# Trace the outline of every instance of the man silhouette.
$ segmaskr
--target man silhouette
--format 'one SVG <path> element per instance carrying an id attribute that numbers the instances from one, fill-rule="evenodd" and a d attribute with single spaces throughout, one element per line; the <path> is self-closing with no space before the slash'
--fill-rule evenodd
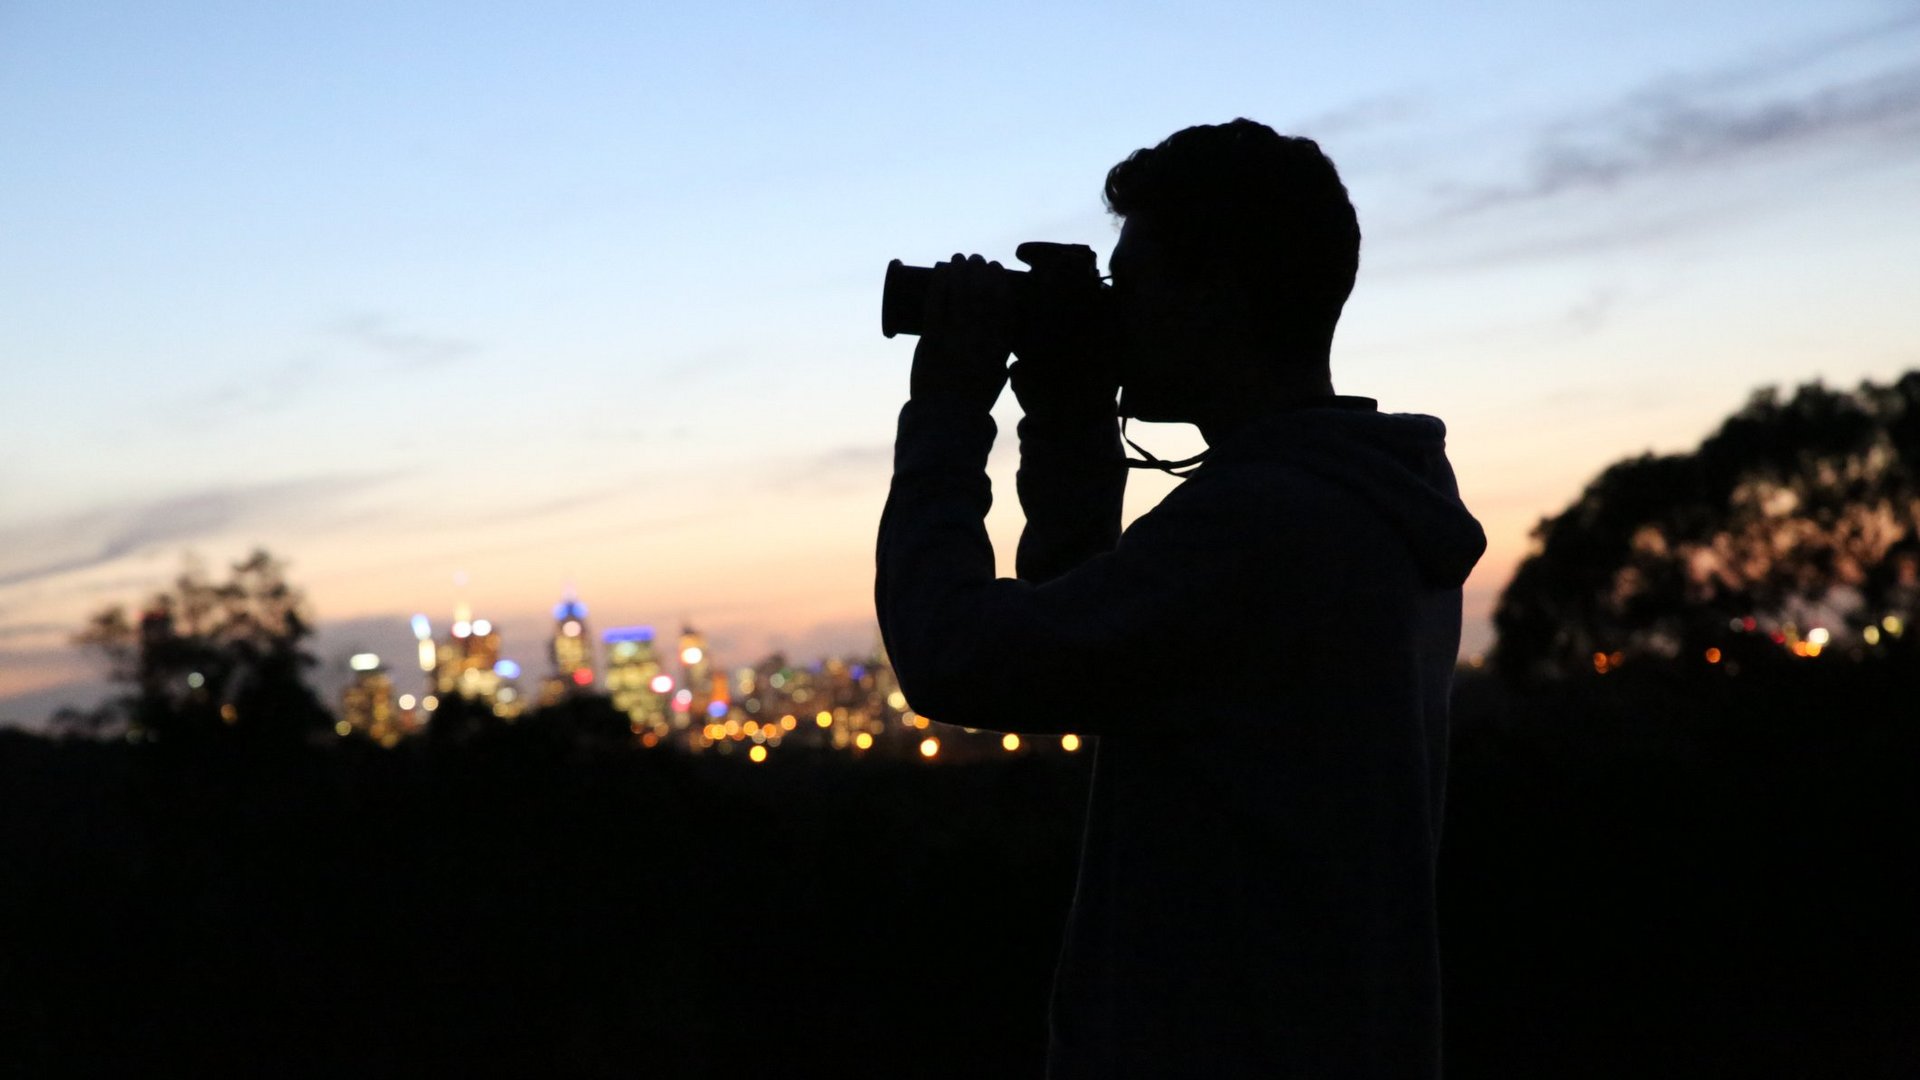
<path id="1" fill-rule="evenodd" d="M 1438 419 L 1378 412 L 1373 399 L 1334 395 L 1328 359 L 1333 330 L 1358 268 L 1359 225 L 1335 169 L 1314 143 L 1247 120 L 1186 129 L 1112 168 L 1105 201 L 1124 224 L 1111 258 L 1116 335 L 1034 343 L 1010 370 L 1022 408 L 1018 493 L 1027 518 L 1013 579 L 999 579 L 983 520 L 991 499 L 984 466 L 996 429 L 988 413 L 1008 379 L 1008 279 L 976 255 L 936 266 L 897 439 L 894 480 L 879 532 L 876 604 L 885 643 L 912 707 L 944 723 L 1018 732 L 1075 732 L 1098 737 L 1080 872 L 1051 1007 L 1050 1077 L 1431 1077 L 1439 1075 L 1439 984 L 1434 881 L 1462 584 L 1485 547 L 1483 531 L 1459 500 Z M 1197 424 L 1210 450 L 1191 478 L 1121 534 L 1120 416 Z"/>

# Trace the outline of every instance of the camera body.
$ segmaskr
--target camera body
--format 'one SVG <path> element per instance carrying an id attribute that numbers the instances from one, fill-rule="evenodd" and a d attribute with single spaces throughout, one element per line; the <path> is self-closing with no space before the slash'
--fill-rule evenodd
<path id="1" fill-rule="evenodd" d="M 1003 270 L 1013 300 L 1007 337 L 1017 355 L 1055 341 L 1095 342 L 1106 338 L 1113 324 L 1112 289 L 1100 278 L 1095 251 L 1089 246 L 1035 241 L 1020 244 L 1015 254 L 1031 271 Z M 923 331 L 926 300 L 933 269 L 906 265 L 895 258 L 888 264 L 882 296 L 882 334 L 890 338 L 902 333 L 916 335 Z"/>

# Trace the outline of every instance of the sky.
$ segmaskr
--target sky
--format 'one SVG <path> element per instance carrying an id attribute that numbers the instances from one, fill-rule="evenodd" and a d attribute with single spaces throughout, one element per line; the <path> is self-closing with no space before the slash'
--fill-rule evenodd
<path id="1" fill-rule="evenodd" d="M 1689 449 L 1760 386 L 1884 381 L 1920 363 L 1920 6 L 1888 2 L 838 4 L 0 3 L 0 722 L 34 724 L 56 705 L 99 700 L 103 669 L 68 640 L 92 610 L 142 600 L 193 556 L 217 566 L 262 545 L 285 560 L 318 618 L 323 687 L 337 685 L 350 652 L 408 653 L 413 611 L 443 622 L 461 601 L 504 628 L 507 654 L 538 666 L 554 603 L 574 589 L 596 625 L 699 626 L 723 663 L 872 648 L 871 557 L 912 344 L 877 332 L 881 279 L 889 258 L 925 265 L 964 249 L 1004 260 L 1027 238 L 1113 245 L 1100 187 L 1110 165 L 1182 127 L 1247 116 L 1318 140 L 1342 172 L 1365 232 L 1360 276 L 1333 348 L 1335 389 L 1444 419 L 1464 499 L 1487 528 L 1490 548 L 1466 588 L 1465 652 L 1488 647 L 1488 616 L 1539 522 L 1622 456 Z M 1010 393 L 990 471 L 1000 497 L 988 522 L 1007 574 L 1018 529 Z M 1135 424 L 1133 433 L 1163 458 L 1202 446 L 1191 427 Z M 1144 513 L 1177 481 L 1135 471 L 1126 514 Z"/>

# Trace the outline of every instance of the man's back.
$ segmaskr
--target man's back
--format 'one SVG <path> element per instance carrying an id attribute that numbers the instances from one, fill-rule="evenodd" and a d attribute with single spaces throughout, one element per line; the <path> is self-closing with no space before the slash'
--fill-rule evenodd
<path id="1" fill-rule="evenodd" d="M 1162 659 L 1136 676 L 1180 687 L 1157 721 L 1099 739 L 1080 881 L 1054 994 L 1051 1076 L 1436 1076 L 1439 980 L 1432 874 L 1444 785 L 1447 699 L 1460 626 L 1459 580 L 1478 555 L 1479 532 L 1452 496 L 1450 475 L 1422 478 L 1389 455 L 1348 457 L 1341 439 L 1424 427 L 1414 418 L 1337 415 L 1296 414 L 1293 423 L 1333 429 L 1316 433 L 1253 431 L 1224 448 L 1158 511 L 1170 527 L 1240 516 L 1253 550 L 1221 555 L 1242 568 L 1236 589 L 1218 604 L 1211 649 Z M 1395 506 L 1420 524 L 1405 530 L 1392 519 Z"/>
<path id="2" fill-rule="evenodd" d="M 984 534 L 964 523 L 984 506 L 984 476 L 961 485 L 964 466 L 941 478 L 921 474 L 922 463 L 982 460 L 992 432 L 938 415 L 903 414 L 895 488 L 882 529 L 878 596 L 882 625 L 910 699 L 935 718 L 978 726 L 1099 733 L 1095 777 L 1079 883 L 1054 993 L 1051 1076 L 1429 1076 L 1438 1074 L 1438 977 L 1432 877 L 1445 765 L 1446 703 L 1458 640 L 1460 588 L 1485 539 L 1456 496 L 1437 420 L 1377 414 L 1366 399 L 1343 399 L 1348 408 L 1300 409 L 1244 431 L 1114 546 L 1046 584 L 978 580 Z M 1054 494 L 1022 472 L 1021 499 L 1039 507 Z"/>

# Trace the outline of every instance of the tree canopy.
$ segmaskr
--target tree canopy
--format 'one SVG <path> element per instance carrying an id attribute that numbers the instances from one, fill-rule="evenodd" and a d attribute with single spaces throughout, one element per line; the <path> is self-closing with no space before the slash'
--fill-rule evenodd
<path id="1" fill-rule="evenodd" d="M 1738 649 L 1775 655 L 1892 644 L 1920 606 L 1920 370 L 1884 386 L 1867 382 L 1851 392 L 1804 384 L 1788 399 L 1775 388 L 1761 389 L 1693 452 L 1628 458 L 1604 470 L 1569 507 L 1535 527 L 1532 548 L 1496 605 L 1494 667 L 1512 681 L 1534 681 L 1642 661 L 1716 661 Z"/>
<path id="2" fill-rule="evenodd" d="M 331 722 L 303 675 L 315 662 L 303 645 L 312 632 L 303 594 L 286 580 L 283 565 L 264 550 L 255 550 L 247 559 L 231 564 L 225 582 L 211 580 L 202 565 L 192 559 L 170 587 L 154 595 L 136 618 L 121 604 L 98 611 L 75 641 L 108 657 L 115 680 L 129 685 L 133 692 L 116 702 L 135 737 L 160 738 L 201 734 L 232 728 L 251 735 L 294 740 Z"/>

